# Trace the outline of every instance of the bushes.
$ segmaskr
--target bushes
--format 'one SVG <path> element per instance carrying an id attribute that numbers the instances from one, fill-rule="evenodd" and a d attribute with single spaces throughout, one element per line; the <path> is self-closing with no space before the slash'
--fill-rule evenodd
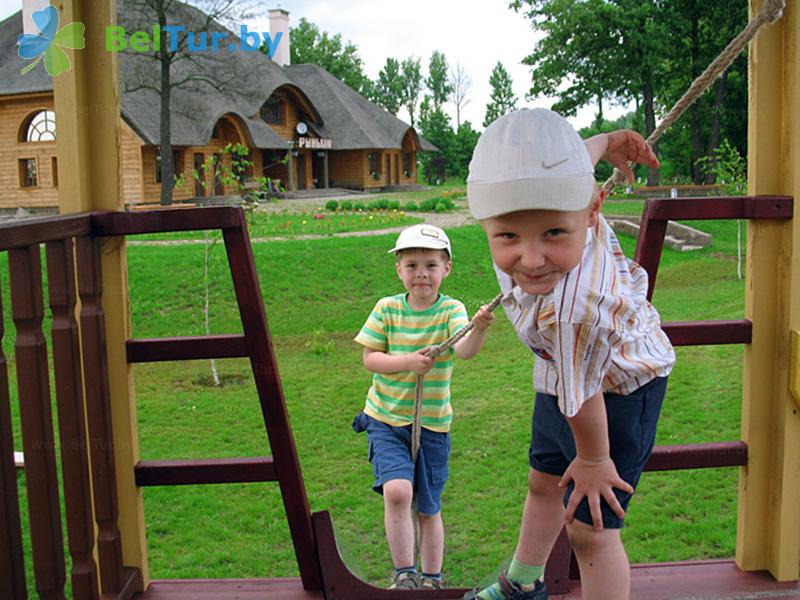
<path id="1" fill-rule="evenodd" d="M 419 204 L 419 210 L 423 212 L 446 212 L 454 209 L 455 206 L 453 200 L 448 197 L 439 197 L 437 198 L 432 198 L 424 200 Z"/>
<path id="2" fill-rule="evenodd" d="M 410 199 L 403 205 L 399 199 L 377 198 L 368 202 L 345 200 L 339 201 L 331 199 L 326 202 L 324 206 L 325 210 L 330 212 L 347 211 L 363 212 L 372 211 L 408 211 L 435 212 L 439 213 L 451 211 L 456 207 L 452 198 L 459 198 L 461 190 L 453 190 L 457 193 L 449 192 L 443 192 L 440 196 L 423 200 L 418 204 Z"/>

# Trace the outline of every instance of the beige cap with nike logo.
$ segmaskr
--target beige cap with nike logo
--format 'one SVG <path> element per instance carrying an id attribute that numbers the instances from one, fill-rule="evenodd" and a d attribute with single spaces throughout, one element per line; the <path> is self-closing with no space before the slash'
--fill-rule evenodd
<path id="1" fill-rule="evenodd" d="M 467 187 L 469 209 L 474 217 L 480 220 L 522 210 L 537 209 L 569 211 L 580 210 L 588 206 L 595 190 L 594 166 L 583 142 L 569 122 L 560 115 L 547 109 L 522 109 L 510 113 L 494 121 L 479 138 L 470 163 Z"/>

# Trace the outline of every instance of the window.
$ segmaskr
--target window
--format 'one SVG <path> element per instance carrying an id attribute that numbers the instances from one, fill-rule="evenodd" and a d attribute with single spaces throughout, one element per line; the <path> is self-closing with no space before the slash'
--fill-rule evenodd
<path id="1" fill-rule="evenodd" d="M 179 176 L 183 171 L 184 166 L 183 163 L 183 153 L 179 150 L 173 150 L 173 166 L 174 176 Z M 160 147 L 155 147 L 155 182 L 159 184 L 162 180 L 161 163 L 161 156 Z"/>
<path id="2" fill-rule="evenodd" d="M 56 130 L 55 115 L 54 111 L 48 110 L 43 110 L 33 115 L 28 122 L 25 133 L 24 141 L 29 142 L 38 142 L 55 141 L 56 137 Z"/>
<path id="3" fill-rule="evenodd" d="M 371 152 L 368 154 L 369 168 L 370 174 L 374 176 L 380 176 L 381 172 L 381 168 L 380 153 L 376 152 Z"/>
<path id="4" fill-rule="evenodd" d="M 412 173 L 412 153 L 403 153 L 403 172 L 406 177 L 410 177 Z"/>
<path id="5" fill-rule="evenodd" d="M 51 161 L 52 171 L 52 175 L 53 187 L 58 187 L 58 176 L 57 157 L 52 157 Z"/>
<path id="6" fill-rule="evenodd" d="M 27 188 L 38 187 L 37 167 L 35 158 L 19 159 L 19 167 L 20 187 Z"/>
<path id="7" fill-rule="evenodd" d="M 260 112 L 261 118 L 267 123 L 281 125 L 285 123 L 284 99 L 276 95 L 272 95 L 262 106 Z"/>

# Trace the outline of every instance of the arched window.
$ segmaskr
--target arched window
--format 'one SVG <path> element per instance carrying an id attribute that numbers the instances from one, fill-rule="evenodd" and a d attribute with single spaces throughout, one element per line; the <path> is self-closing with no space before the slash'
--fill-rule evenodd
<path id="1" fill-rule="evenodd" d="M 272 95 L 262 106 L 260 112 L 261 117 L 267 124 L 278 125 L 284 124 L 285 120 L 284 100 L 278 95 Z"/>
<path id="2" fill-rule="evenodd" d="M 51 110 L 42 110 L 33 115 L 28 121 L 24 134 L 24 141 L 29 142 L 38 142 L 55 141 L 56 137 L 56 130 L 55 113 Z"/>

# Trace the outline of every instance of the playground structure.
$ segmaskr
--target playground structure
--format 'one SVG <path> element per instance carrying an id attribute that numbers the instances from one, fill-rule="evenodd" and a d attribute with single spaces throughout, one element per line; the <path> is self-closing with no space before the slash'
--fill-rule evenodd
<path id="1" fill-rule="evenodd" d="M 65 572 L 45 343 L 40 330 L 44 313 L 38 243 L 46 242 L 53 325 L 53 350 L 62 447 L 76 450 L 61 456 L 74 598 L 348 598 L 459 598 L 463 590 L 389 592 L 367 585 L 351 575 L 338 556 L 329 513 L 310 511 L 291 435 L 242 214 L 237 209 L 205 209 L 128 214 L 109 212 L 119 210 L 118 153 L 111 132 L 119 125 L 115 68 L 97 41 L 87 35 L 87 50 L 74 55 L 75 68 L 54 80 L 59 127 L 62 217 L 0 227 L 0 251 L 8 251 L 11 268 L 12 315 L 17 329 L 16 358 L 20 398 L 24 398 L 22 422 L 37 591 L 41 598 L 63 598 Z M 795 514 L 800 503 L 800 243 L 800 225 L 793 217 L 794 198 L 800 197 L 800 135 L 797 54 L 800 20 L 796 4 L 790 2 L 783 19 L 762 32 L 751 47 L 750 197 L 648 202 L 635 258 L 647 268 L 654 286 L 661 239 L 667 218 L 748 218 L 746 317 L 740 321 L 669 324 L 665 328 L 676 346 L 694 343 L 745 343 L 742 441 L 693 447 L 658 448 L 648 469 L 738 466 L 741 474 L 736 560 L 634 567 L 634 598 L 725 597 L 735 596 L 800 598 L 800 522 Z M 143 486 L 231 482 L 236 481 L 278 481 L 298 560 L 299 579 L 151 582 L 148 574 L 141 493 Z M 273 457 L 195 461 L 139 462 L 130 363 L 210 357 L 250 356 Z M 174 229 L 222 229 L 242 318 L 243 333 L 209 338 L 130 340 L 124 244 L 98 239 Z M 0 598 L 26 598 L 7 391 L 5 358 L 0 356 L 0 532 Z M 112 21 L 114 6 L 78 1 L 65 4 L 64 19 L 85 22 L 88 32 Z M 547 570 L 553 592 L 569 593 L 573 586 L 568 545 L 559 543 Z M 79 324 L 74 317 L 77 295 L 82 305 Z M 83 441 L 77 444 L 65 444 L 63 435 Z"/>

